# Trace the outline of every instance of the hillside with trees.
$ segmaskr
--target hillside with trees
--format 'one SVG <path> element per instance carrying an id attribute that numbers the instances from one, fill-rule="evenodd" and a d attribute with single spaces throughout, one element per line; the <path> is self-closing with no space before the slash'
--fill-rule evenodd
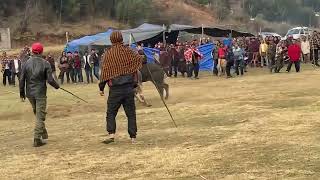
<path id="1" fill-rule="evenodd" d="M 121 28 L 134 27 L 144 22 L 160 24 L 169 24 L 173 23 L 188 24 L 223 25 L 240 28 L 241 30 L 256 31 L 260 28 L 277 31 L 282 31 L 292 25 L 296 25 L 311 26 L 315 27 L 319 26 L 319 22 L 320 0 L 0 0 L 0 27 L 10 27 L 14 35 L 13 39 L 18 41 L 26 37 L 32 37 L 49 35 L 55 39 L 59 36 L 64 36 L 65 31 L 69 31 L 72 36 L 79 36 L 105 30 L 108 27 Z M 276 28 L 275 24 L 285 25 L 285 28 Z M 254 18 L 254 22 L 250 21 Z"/>

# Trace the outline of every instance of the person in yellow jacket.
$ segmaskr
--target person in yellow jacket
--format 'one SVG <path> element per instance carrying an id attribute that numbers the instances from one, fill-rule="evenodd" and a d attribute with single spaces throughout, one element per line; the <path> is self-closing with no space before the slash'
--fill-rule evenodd
<path id="1" fill-rule="evenodd" d="M 264 63 L 265 61 L 267 66 L 268 66 L 267 53 L 268 49 L 268 45 L 264 39 L 260 45 L 259 52 L 261 59 L 261 67 L 265 66 L 264 65 Z"/>

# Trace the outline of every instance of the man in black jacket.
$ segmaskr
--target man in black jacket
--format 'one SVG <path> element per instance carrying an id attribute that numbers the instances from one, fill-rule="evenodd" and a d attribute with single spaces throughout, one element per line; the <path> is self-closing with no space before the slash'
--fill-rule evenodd
<path id="1" fill-rule="evenodd" d="M 24 65 L 21 73 L 20 84 L 20 98 L 24 101 L 26 97 L 27 97 L 31 104 L 33 109 L 33 111 L 36 116 L 36 125 L 34 131 L 34 142 L 33 147 L 39 147 L 45 144 L 41 141 L 48 139 L 48 136 L 44 121 L 46 117 L 47 93 L 47 82 L 56 89 L 60 88 L 57 82 L 53 79 L 51 66 L 47 61 L 43 59 L 41 55 L 43 51 L 43 46 L 39 43 L 34 43 L 32 46 L 32 51 L 33 55 Z"/>

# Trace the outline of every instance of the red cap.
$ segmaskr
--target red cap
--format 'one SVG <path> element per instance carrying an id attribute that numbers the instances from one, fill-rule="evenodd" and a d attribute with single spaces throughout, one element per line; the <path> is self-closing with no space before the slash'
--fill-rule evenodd
<path id="1" fill-rule="evenodd" d="M 32 44 L 32 53 L 37 54 L 42 54 L 43 50 L 43 45 L 42 44 L 37 42 L 37 43 Z"/>

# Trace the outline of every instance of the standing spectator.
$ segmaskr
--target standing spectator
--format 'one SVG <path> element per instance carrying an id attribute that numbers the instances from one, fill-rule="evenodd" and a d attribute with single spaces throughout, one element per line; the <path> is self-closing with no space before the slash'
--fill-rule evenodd
<path id="1" fill-rule="evenodd" d="M 78 83 L 83 82 L 82 69 L 82 64 L 81 59 L 77 51 L 75 51 L 73 56 L 74 60 L 74 74 L 75 72 L 74 77 L 75 83 L 80 82 Z M 78 81 L 77 79 L 78 77 Z"/>
<path id="2" fill-rule="evenodd" d="M 56 71 L 55 62 L 54 58 L 51 53 L 48 53 L 47 60 L 49 63 L 51 67 L 52 71 L 52 75 L 55 81 L 57 81 L 58 77 L 57 79 Z"/>
<path id="3" fill-rule="evenodd" d="M 232 49 L 233 48 L 229 48 L 227 49 L 226 60 L 227 61 L 226 68 L 227 78 L 232 78 L 231 73 L 231 68 L 234 64 L 234 55 Z"/>
<path id="4" fill-rule="evenodd" d="M 219 58 L 218 53 L 218 49 L 220 45 L 220 42 L 218 41 L 212 51 L 213 65 L 213 74 L 217 76 L 218 76 L 218 66 L 217 68 L 218 64 L 218 60 Z"/>
<path id="5" fill-rule="evenodd" d="M 173 44 L 171 44 L 169 50 L 169 56 L 171 59 L 171 64 L 169 72 L 170 78 L 173 74 L 173 70 L 174 72 L 174 77 L 177 77 L 178 71 L 178 67 L 179 59 L 178 52 L 176 48 Z"/>
<path id="6" fill-rule="evenodd" d="M 276 54 L 275 61 L 276 59 L 275 68 L 275 73 L 280 73 L 280 70 L 283 68 L 284 64 L 284 60 L 286 55 L 287 49 L 285 42 L 285 41 L 282 40 L 277 44 L 276 49 Z"/>
<path id="7" fill-rule="evenodd" d="M 21 66 L 23 66 L 28 59 L 29 59 L 31 55 L 30 48 L 26 45 L 22 51 L 21 50 L 20 57 L 19 58 L 21 62 Z"/>
<path id="8" fill-rule="evenodd" d="M 259 54 L 259 49 L 260 43 L 258 39 L 256 38 L 252 38 L 249 44 L 249 50 L 250 56 L 249 54 L 250 59 L 253 63 L 253 66 L 256 67 L 257 67 L 257 63 Z"/>
<path id="9" fill-rule="evenodd" d="M 67 76 L 67 81 L 68 85 L 70 82 L 70 78 L 73 84 L 74 82 L 75 84 L 74 77 L 74 61 L 73 56 L 71 52 L 69 52 L 67 53 L 68 69 L 66 74 Z"/>
<path id="10" fill-rule="evenodd" d="M 181 76 L 185 77 L 185 73 L 187 72 L 186 61 L 184 55 L 185 49 L 185 45 L 181 44 L 178 47 L 178 55 L 179 59 L 178 66 L 178 71 L 183 75 Z"/>
<path id="11" fill-rule="evenodd" d="M 318 62 L 319 58 L 319 52 L 320 40 L 319 33 L 316 31 L 314 31 L 311 37 L 311 43 L 310 41 L 311 48 L 312 64 L 317 65 L 315 66 L 319 66 Z"/>
<path id="12" fill-rule="evenodd" d="M 287 68 L 287 72 L 290 72 L 292 64 L 294 63 L 295 64 L 296 72 L 300 72 L 300 60 L 301 52 L 301 48 L 298 44 L 296 40 L 294 39 L 292 44 L 290 46 L 289 44 L 288 50 L 288 54 L 290 61 Z"/>
<path id="13" fill-rule="evenodd" d="M 203 57 L 201 53 L 196 49 L 194 43 L 190 48 L 185 51 L 184 55 L 187 62 L 188 70 L 188 77 L 191 78 L 192 78 L 194 72 L 194 77 L 195 79 L 199 79 L 198 74 L 199 76 L 199 71 L 200 65 L 199 67 L 199 62 L 202 58 Z"/>
<path id="14" fill-rule="evenodd" d="M 91 60 L 91 55 L 87 54 L 89 53 L 87 52 L 86 51 L 83 57 L 84 63 L 84 67 L 86 75 L 88 85 L 90 83 L 90 79 L 92 84 L 93 82 L 93 77 L 92 70 L 93 62 L 91 61 L 92 59 Z"/>
<path id="15" fill-rule="evenodd" d="M 95 76 L 97 80 L 99 80 L 100 72 L 99 73 L 100 67 L 100 60 L 98 55 L 96 51 L 94 50 L 96 49 L 92 49 L 91 51 L 91 55 L 90 57 L 92 58 L 93 66 L 93 70 L 94 76 Z"/>
<path id="16" fill-rule="evenodd" d="M 267 50 L 267 59 L 269 66 L 270 71 L 272 74 L 272 72 L 275 68 L 275 63 L 276 49 L 276 45 L 273 39 L 275 38 L 271 38 L 269 42 L 269 44 Z"/>
<path id="17" fill-rule="evenodd" d="M 233 50 L 235 65 L 236 74 L 239 76 L 240 75 L 242 76 L 244 73 L 244 58 L 245 52 L 243 48 L 241 47 L 236 43 L 234 46 Z"/>
<path id="18" fill-rule="evenodd" d="M 222 44 L 220 44 L 220 46 L 218 50 L 218 58 L 219 56 L 218 63 L 218 75 L 221 76 L 225 74 L 226 62 L 226 53 L 227 47 L 223 47 L 225 46 Z"/>
<path id="19" fill-rule="evenodd" d="M 308 63 L 309 62 L 310 54 L 310 50 L 311 46 L 310 48 L 310 43 L 307 39 L 306 36 L 304 36 L 302 37 L 301 48 L 303 56 L 303 59 L 304 63 Z"/>
<path id="20" fill-rule="evenodd" d="M 64 77 L 67 72 L 69 67 L 68 60 L 66 54 L 66 52 L 62 52 L 62 54 L 59 61 L 59 67 L 60 71 L 59 78 L 61 81 L 61 86 L 64 82 Z"/>
<path id="21" fill-rule="evenodd" d="M 268 62 L 267 58 L 265 57 L 267 57 L 268 45 L 264 39 L 260 45 L 259 52 L 261 59 L 261 68 L 262 66 L 263 68 L 265 61 L 267 66 L 269 65 Z"/>
<path id="22" fill-rule="evenodd" d="M 7 85 L 7 81 L 8 79 L 8 83 L 11 84 L 11 79 L 10 64 L 9 58 L 7 56 L 6 52 L 3 52 L 2 63 L 1 61 L 2 66 L 2 70 L 1 70 L 3 74 L 3 85 L 5 86 Z"/>
<path id="23" fill-rule="evenodd" d="M 10 62 L 11 79 L 11 83 L 14 87 L 15 85 L 15 78 L 17 75 L 18 80 L 20 80 L 21 68 L 21 63 L 20 58 L 19 60 L 17 56 L 14 56 L 14 57 Z"/>

